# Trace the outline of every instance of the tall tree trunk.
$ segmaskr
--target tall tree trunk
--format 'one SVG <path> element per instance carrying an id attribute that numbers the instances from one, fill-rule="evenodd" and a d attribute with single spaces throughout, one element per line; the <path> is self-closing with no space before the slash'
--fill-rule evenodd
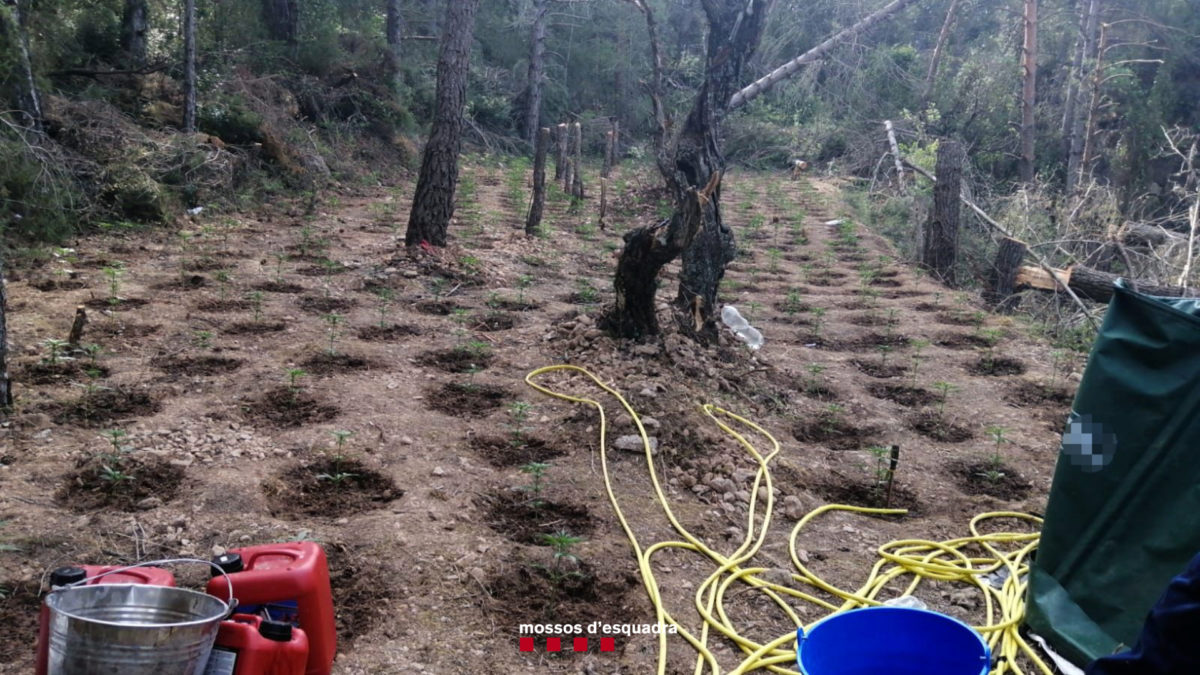
<path id="1" fill-rule="evenodd" d="M 662 266 L 683 254 L 678 294 L 674 302 L 677 320 L 683 333 L 705 342 L 716 339 L 715 309 L 719 284 L 726 265 L 736 253 L 733 231 L 722 222 L 720 206 L 720 181 L 725 167 L 719 144 L 720 130 L 730 102 L 741 83 L 743 68 L 759 44 L 770 0 L 705 0 L 703 6 L 710 26 L 704 82 L 672 147 L 673 160 L 664 177 L 676 200 L 673 215 L 662 223 L 633 230 L 625 235 L 626 246 L 620 257 L 614 283 L 615 303 L 602 319 L 602 325 L 620 336 L 636 338 L 658 333 L 654 299 L 657 275 Z"/>
<path id="2" fill-rule="evenodd" d="M 1089 64 L 1093 63 L 1096 57 L 1096 46 L 1100 0 L 1087 0 L 1082 8 L 1078 44 L 1070 80 L 1067 100 L 1064 106 L 1063 131 L 1068 160 L 1065 182 L 1065 193 L 1072 194 L 1079 182 L 1080 168 L 1083 151 L 1086 116 L 1080 105 L 1080 101 L 1088 91 L 1089 79 L 1086 74 Z"/>
<path id="3" fill-rule="evenodd" d="M 21 3 L 15 0 L 6 0 L 5 4 L 0 4 L 0 36 L 15 47 L 15 56 L 18 66 L 19 81 L 16 87 L 17 108 L 22 113 L 23 123 L 28 127 L 40 133 L 43 119 L 40 98 L 33 72 L 24 25 L 21 13 Z"/>
<path id="4" fill-rule="evenodd" d="M 190 134 L 196 131 L 197 86 L 196 63 L 196 0 L 184 0 L 183 30 L 184 34 L 184 93 L 185 97 L 184 110 L 184 132 Z"/>
<path id="5" fill-rule="evenodd" d="M 299 34 L 299 0 L 263 0 L 263 15 L 268 34 L 272 39 L 284 42 L 293 47 L 297 45 Z"/>
<path id="6" fill-rule="evenodd" d="M 921 95 L 922 109 L 924 109 L 932 95 L 934 88 L 937 74 L 945 45 L 954 20 L 959 0 L 951 0 L 932 55 Z"/>
<path id="7" fill-rule="evenodd" d="M 533 191 L 530 209 L 525 227 L 525 233 L 531 236 L 536 234 L 542 219 L 544 207 L 546 184 L 546 156 L 550 141 L 550 129 L 542 127 L 536 137 L 533 173 Z"/>
<path id="8" fill-rule="evenodd" d="M 559 124 L 554 128 L 555 156 L 555 169 L 554 180 L 556 183 L 563 180 L 566 171 L 567 159 L 567 134 L 568 124 Z"/>
<path id="9" fill-rule="evenodd" d="M 135 67 L 140 67 L 146 65 L 147 55 L 147 36 L 149 29 L 149 9 L 147 0 L 126 0 L 122 20 L 121 46 L 127 55 L 131 64 Z"/>
<path id="10" fill-rule="evenodd" d="M 402 83 L 401 68 L 401 40 L 403 27 L 400 0 L 387 0 L 385 24 L 385 35 L 387 50 L 387 67 L 392 80 L 393 91 L 399 92 Z"/>
<path id="11" fill-rule="evenodd" d="M 564 136 L 561 147 L 566 149 L 559 152 L 564 152 L 563 192 L 568 195 L 572 194 L 572 188 L 575 170 L 574 125 L 573 123 L 569 123 L 562 126 Z"/>
<path id="12" fill-rule="evenodd" d="M 1076 187 L 1084 174 L 1089 171 L 1094 158 L 1094 148 L 1096 131 L 1102 98 L 1102 85 L 1104 77 L 1104 56 L 1108 46 L 1107 24 L 1099 27 L 1099 38 L 1092 70 L 1088 83 L 1089 103 L 1079 143 L 1079 158 L 1076 169 Z"/>
<path id="13" fill-rule="evenodd" d="M 1037 63 L 1038 0 L 1024 0 L 1024 38 L 1022 52 L 1023 74 L 1022 103 L 1022 115 L 1020 129 L 1020 152 L 1019 171 L 1021 180 L 1026 184 L 1033 183 L 1035 171 L 1035 138 L 1036 134 L 1035 119 Z"/>
<path id="14" fill-rule="evenodd" d="M 535 143 L 535 137 L 540 127 L 542 88 L 545 65 L 546 22 L 548 11 L 548 0 L 534 0 L 534 21 L 531 28 L 529 61 L 527 75 L 527 86 L 524 98 L 526 106 L 524 118 L 524 138 L 531 143 Z"/>
<path id="15" fill-rule="evenodd" d="M 941 283 L 951 286 L 955 285 L 954 266 L 956 262 L 960 216 L 961 175 L 965 156 L 961 146 L 953 140 L 945 139 L 940 142 L 937 154 L 936 179 L 933 197 L 933 204 L 926 227 L 922 257 L 922 262 Z"/>
<path id="16" fill-rule="evenodd" d="M 2 259 L 0 259 L 0 419 L 7 419 L 7 413 L 11 410 L 13 403 L 13 395 L 11 381 L 8 369 L 7 314 L 7 307 L 6 284 Z"/>
<path id="17" fill-rule="evenodd" d="M 455 189 L 458 177 L 458 159 L 461 149 L 467 81 L 475 15 L 480 0 L 450 0 L 447 4 L 442 41 L 437 67 L 437 84 L 435 98 L 435 114 L 429 138 L 424 148 L 421 167 L 411 209 L 405 240 L 407 246 L 415 246 L 424 242 L 436 246 L 445 246 L 449 222 L 453 214 Z"/>
<path id="18" fill-rule="evenodd" d="M 1000 242 L 993 266 L 989 273 L 988 285 L 984 292 L 984 298 L 993 308 L 1006 313 L 1011 312 L 1019 303 L 1020 297 L 1014 295 L 1016 277 L 1029 247 L 1024 242 L 1011 238 L 1005 237 Z"/>
<path id="19" fill-rule="evenodd" d="M 571 193 L 574 198 L 580 200 L 584 199 L 584 188 L 582 176 L 583 172 L 582 161 L 582 143 L 581 122 L 575 122 L 573 126 L 573 135 L 572 144 L 574 152 L 574 157 L 572 164 L 574 169 L 571 187 Z"/>

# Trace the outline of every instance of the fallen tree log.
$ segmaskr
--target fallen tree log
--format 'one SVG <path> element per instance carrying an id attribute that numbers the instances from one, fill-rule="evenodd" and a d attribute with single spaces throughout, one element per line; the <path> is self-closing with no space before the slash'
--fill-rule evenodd
<path id="1" fill-rule="evenodd" d="M 1079 297 L 1106 304 L 1111 299 L 1115 282 L 1121 276 L 1078 265 L 1064 270 L 1055 269 L 1054 273 Z M 1017 288 L 1030 288 L 1046 291 L 1056 291 L 1058 287 L 1052 275 L 1039 267 L 1025 266 L 1019 270 L 1015 283 Z M 1175 286 L 1167 286 L 1126 278 L 1127 283 L 1130 288 L 1144 294 L 1168 297 L 1200 297 L 1200 289 Z"/>

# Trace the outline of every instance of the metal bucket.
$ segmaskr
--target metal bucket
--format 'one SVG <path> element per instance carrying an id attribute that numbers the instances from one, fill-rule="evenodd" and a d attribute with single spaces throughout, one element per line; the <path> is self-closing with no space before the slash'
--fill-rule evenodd
<path id="1" fill-rule="evenodd" d="M 172 587 L 124 584 L 99 584 L 72 587 L 53 592 L 44 598 L 49 614 L 48 675 L 201 675 L 204 671 L 221 622 L 235 605 L 204 593 Z"/>

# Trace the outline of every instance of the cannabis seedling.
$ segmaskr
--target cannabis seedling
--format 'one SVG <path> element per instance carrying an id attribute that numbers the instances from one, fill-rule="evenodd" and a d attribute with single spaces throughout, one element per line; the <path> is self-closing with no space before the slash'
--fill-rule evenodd
<path id="1" fill-rule="evenodd" d="M 844 407 L 837 404 L 830 404 L 821 412 L 820 423 L 822 428 L 825 433 L 830 434 L 836 431 L 842 424 L 842 414 L 844 411 Z"/>
<path id="2" fill-rule="evenodd" d="M 943 381 L 933 382 L 933 386 L 940 394 L 938 412 L 939 417 L 944 415 L 944 410 L 947 400 L 949 394 L 957 389 L 956 385 Z"/>
<path id="3" fill-rule="evenodd" d="M 545 568 L 553 583 L 559 584 L 569 578 L 583 576 L 577 570 L 563 571 L 565 566 L 579 563 L 579 557 L 572 552 L 575 546 L 585 541 L 582 537 L 573 536 L 563 529 L 552 534 L 545 534 L 541 536 L 541 540 L 552 548 L 552 562 L 550 566 Z"/>
<path id="4" fill-rule="evenodd" d="M 264 297 L 264 293 L 261 291 L 252 291 L 245 296 L 251 304 L 253 315 L 253 321 L 256 323 L 260 322 L 262 317 L 262 309 Z"/>
<path id="5" fill-rule="evenodd" d="M 121 285 L 121 280 L 124 275 L 124 264 L 118 261 L 115 261 L 101 270 L 108 281 L 110 294 L 108 300 L 109 304 L 114 305 L 119 304 L 120 300 L 119 294 Z"/>
<path id="6" fill-rule="evenodd" d="M 882 503 L 885 508 L 890 508 L 890 502 L 893 488 L 895 473 L 899 460 L 899 445 L 894 445 L 889 448 L 885 446 L 872 446 L 867 449 L 873 459 L 872 471 L 873 475 L 873 482 L 871 490 L 876 503 Z"/>
<path id="7" fill-rule="evenodd" d="M 550 463 L 540 462 L 530 462 L 520 467 L 520 471 L 525 474 L 530 476 L 531 481 L 529 485 L 519 487 L 518 489 L 531 495 L 532 496 L 531 505 L 537 507 L 541 506 L 543 502 L 539 499 L 544 487 L 544 476 L 550 467 Z"/>
<path id="8" fill-rule="evenodd" d="M 339 327 L 343 322 L 343 318 L 340 314 L 334 313 L 322 315 L 322 319 L 327 325 L 327 334 L 329 339 L 328 354 L 331 356 L 336 356 L 336 340 L 341 334 Z"/>
<path id="9" fill-rule="evenodd" d="M 828 310 L 824 308 L 814 308 L 810 311 L 814 318 L 813 322 L 812 335 L 812 340 L 819 340 L 824 318 Z"/>
<path id="10" fill-rule="evenodd" d="M 68 361 L 70 357 L 61 355 L 70 344 L 66 341 L 53 338 L 46 338 L 43 342 L 47 349 L 49 355 L 42 361 L 50 365 L 57 365 L 60 359 Z"/>
<path id="11" fill-rule="evenodd" d="M 508 411 L 511 421 L 510 426 L 512 438 L 510 442 L 512 445 L 520 447 L 526 445 L 525 432 L 527 428 L 524 423 L 529 419 L 529 414 L 532 404 L 524 401 L 516 401 L 509 405 Z"/>
<path id="12" fill-rule="evenodd" d="M 914 386 L 917 381 L 918 372 L 921 361 L 921 352 L 931 344 L 928 340 L 920 339 L 915 339 L 910 343 L 912 348 L 911 361 L 912 359 L 911 373 Z"/>
<path id="13" fill-rule="evenodd" d="M 204 330 L 195 330 L 193 333 L 193 345 L 200 349 L 206 350 L 211 347 L 212 332 Z"/>
<path id="14" fill-rule="evenodd" d="M 291 395 L 292 402 L 294 403 L 302 389 L 298 384 L 298 380 L 302 377 L 306 376 L 307 372 L 302 369 L 295 368 L 289 369 L 285 372 L 288 381 L 288 389 Z"/>

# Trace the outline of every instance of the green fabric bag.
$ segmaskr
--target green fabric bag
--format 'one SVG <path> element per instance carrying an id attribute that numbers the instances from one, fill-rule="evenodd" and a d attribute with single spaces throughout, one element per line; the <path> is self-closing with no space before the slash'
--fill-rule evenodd
<path id="1" fill-rule="evenodd" d="M 1080 665 L 1135 643 L 1147 613 L 1166 586 L 1200 550 L 1200 299 L 1151 297 L 1134 292 L 1119 281 L 1085 369 L 1062 441 L 1040 542 L 1030 577 L 1026 623 L 1064 656 Z"/>

